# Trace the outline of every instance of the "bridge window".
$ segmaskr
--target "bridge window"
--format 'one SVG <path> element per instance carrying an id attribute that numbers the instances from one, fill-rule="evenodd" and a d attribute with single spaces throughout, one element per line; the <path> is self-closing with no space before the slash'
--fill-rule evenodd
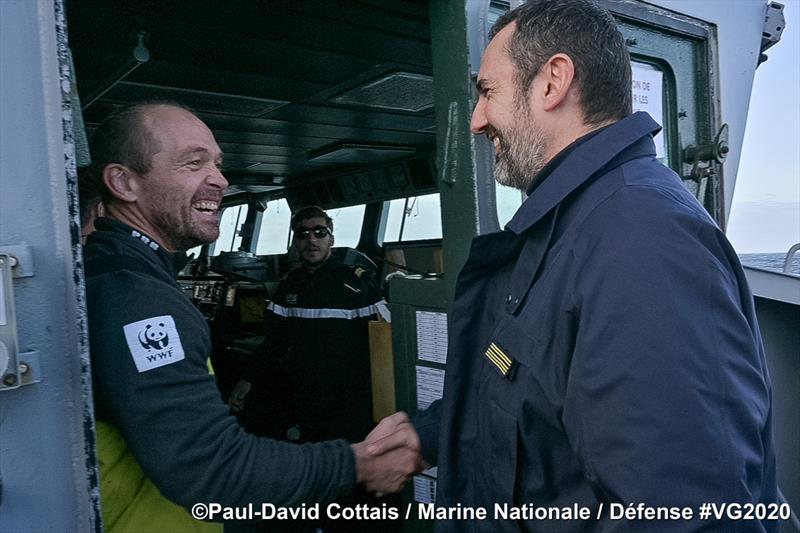
<path id="1" fill-rule="evenodd" d="M 220 225 L 220 234 L 218 239 L 213 245 L 210 255 L 216 256 L 223 252 L 238 250 L 241 243 L 241 237 L 240 233 L 241 227 L 247 216 L 248 204 L 225 208 L 222 214 Z"/>
<path id="2" fill-rule="evenodd" d="M 282 198 L 268 202 L 266 210 L 262 214 L 261 221 L 256 248 L 256 255 L 284 254 L 288 251 L 291 212 L 286 200 Z"/>
<path id="3" fill-rule="evenodd" d="M 366 205 L 363 204 L 341 208 L 331 209 L 326 211 L 334 223 L 335 247 L 348 247 L 355 248 L 360 239 L 365 209 Z"/>
<path id="4" fill-rule="evenodd" d="M 388 203 L 388 216 L 382 242 L 395 242 L 442 238 L 440 198 L 439 193 L 429 194 L 429 195 L 396 199 L 386 203 L 384 209 Z"/>

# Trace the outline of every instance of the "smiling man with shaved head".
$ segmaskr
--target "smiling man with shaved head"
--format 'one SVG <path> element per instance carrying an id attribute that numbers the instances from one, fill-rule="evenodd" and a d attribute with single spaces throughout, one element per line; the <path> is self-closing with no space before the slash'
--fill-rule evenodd
<path id="1" fill-rule="evenodd" d="M 416 438 L 393 456 L 367 456 L 365 442 L 351 445 L 343 439 L 300 446 L 256 437 L 244 431 L 222 401 L 206 363 L 211 350 L 209 330 L 204 317 L 185 296 L 176 281 L 177 273 L 186 263 L 185 249 L 218 239 L 221 201 L 228 182 L 220 171 L 223 155 L 209 128 L 188 109 L 172 103 L 152 102 L 133 105 L 113 112 L 96 131 L 92 148 L 93 163 L 82 186 L 100 189 L 106 216 L 97 219 L 85 249 L 87 298 L 104 522 L 107 531 L 192 531 L 219 530 L 219 525 L 194 519 L 215 517 L 195 513 L 194 505 L 214 503 L 234 507 L 270 503 L 280 507 L 333 501 L 361 483 L 369 490 L 385 493 L 400 490 L 408 476 L 421 467 Z"/>

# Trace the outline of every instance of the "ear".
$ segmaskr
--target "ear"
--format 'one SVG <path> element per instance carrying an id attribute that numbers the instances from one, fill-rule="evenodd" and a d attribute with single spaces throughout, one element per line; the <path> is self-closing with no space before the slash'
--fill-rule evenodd
<path id="1" fill-rule="evenodd" d="M 117 163 L 107 165 L 103 170 L 102 178 L 105 185 L 115 199 L 125 202 L 133 202 L 137 200 L 137 187 L 135 181 L 135 174 L 127 166 Z"/>
<path id="2" fill-rule="evenodd" d="M 575 73 L 574 64 L 570 57 L 562 53 L 558 53 L 549 58 L 542 67 L 539 74 L 542 78 L 543 89 L 540 93 L 542 104 L 542 109 L 546 111 L 551 111 L 558 107 L 568 96 L 572 87 Z"/>
<path id="3" fill-rule="evenodd" d="M 331 246 L 333 246 L 335 241 L 335 238 L 333 234 L 330 234 L 331 240 Z"/>

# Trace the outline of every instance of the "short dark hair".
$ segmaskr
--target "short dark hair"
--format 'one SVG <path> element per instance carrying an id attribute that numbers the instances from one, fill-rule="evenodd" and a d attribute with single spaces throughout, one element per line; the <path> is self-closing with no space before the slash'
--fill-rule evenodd
<path id="1" fill-rule="evenodd" d="M 97 183 L 89 177 L 89 167 L 78 168 L 78 182 L 79 202 L 81 227 L 85 226 L 93 220 L 96 205 L 101 202 L 101 192 L 98 188 Z"/>
<path id="2" fill-rule="evenodd" d="M 571 58 L 575 67 L 575 82 L 578 87 L 584 122 L 590 125 L 599 124 L 609 120 L 618 120 L 632 114 L 632 98 L 630 57 L 623 37 L 610 13 L 590 0 L 528 0 L 526 3 L 500 17 L 490 31 L 490 39 L 511 22 L 516 22 L 516 29 L 509 42 L 507 50 L 512 61 L 517 70 L 517 89 L 521 94 L 527 91 L 544 63 L 555 54 L 563 53 Z"/>
<path id="3" fill-rule="evenodd" d="M 190 108 L 176 102 L 163 100 L 138 102 L 115 109 L 103 120 L 93 135 L 90 148 L 92 162 L 86 174 L 87 186 L 99 191 L 104 202 L 112 199 L 110 193 L 103 183 L 102 174 L 107 165 L 115 163 L 121 164 L 140 174 L 146 174 L 151 168 L 153 155 L 161 149 L 146 124 L 145 118 L 148 111 L 156 107 L 165 106 L 180 108 L 196 115 Z"/>
<path id="4" fill-rule="evenodd" d="M 321 207 L 317 206 L 306 206 L 294 213 L 291 219 L 291 223 L 290 223 L 292 231 L 296 231 L 301 222 L 313 218 L 323 218 L 327 227 L 328 227 L 332 234 L 334 227 L 333 221 Z"/>

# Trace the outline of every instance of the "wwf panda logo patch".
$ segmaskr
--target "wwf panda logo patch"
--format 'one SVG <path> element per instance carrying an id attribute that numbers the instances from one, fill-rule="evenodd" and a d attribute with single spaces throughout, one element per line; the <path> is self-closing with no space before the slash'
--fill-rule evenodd
<path id="1" fill-rule="evenodd" d="M 173 317 L 168 314 L 134 322 L 123 326 L 124 335 L 136 367 L 140 373 L 177 362 L 185 358 L 180 338 Z"/>
<path id="2" fill-rule="evenodd" d="M 166 348 L 169 343 L 169 336 L 164 323 L 160 322 L 155 325 L 151 323 L 146 325 L 144 329 L 139 334 L 139 340 L 142 346 L 147 349 L 155 349 L 157 350 Z"/>

